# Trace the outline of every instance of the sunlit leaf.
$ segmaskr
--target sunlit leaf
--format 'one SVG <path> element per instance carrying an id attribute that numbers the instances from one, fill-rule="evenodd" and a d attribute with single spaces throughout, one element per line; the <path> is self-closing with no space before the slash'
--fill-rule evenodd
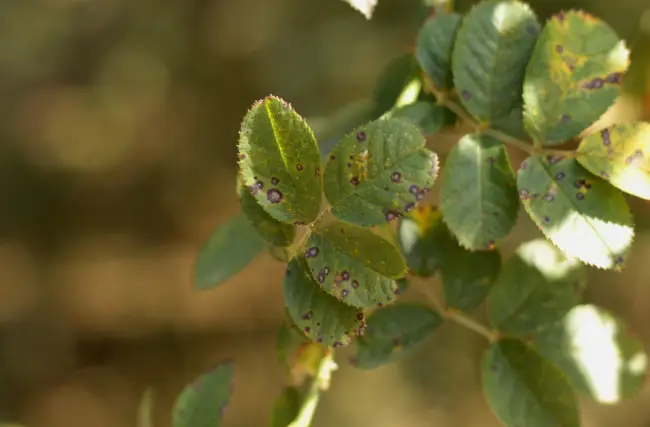
<path id="1" fill-rule="evenodd" d="M 304 256 L 313 277 L 326 292 L 350 305 L 361 308 L 369 308 L 387 304 L 395 300 L 396 285 L 395 280 L 404 276 L 406 272 L 405 262 L 398 248 L 386 240 L 367 229 L 343 222 L 334 222 L 312 231 L 308 239 Z"/>
<path id="2" fill-rule="evenodd" d="M 650 199 L 650 123 L 640 122 L 633 122 L 625 124 L 619 124 L 602 130 L 587 137 L 581 141 L 577 151 L 577 160 L 585 168 L 594 174 L 602 177 L 616 187 L 632 195 L 646 199 Z"/>
<path id="3" fill-rule="evenodd" d="M 607 269 L 618 269 L 622 268 L 634 236 L 633 221 L 626 201 L 621 192 L 600 178 L 591 174 L 578 164 L 575 158 L 567 158 L 532 156 L 523 162 L 517 176 L 517 183 L 520 199 L 528 213 L 541 230 L 555 245 L 569 256 L 577 258 L 588 264 Z"/>
<path id="4" fill-rule="evenodd" d="M 541 331 L 561 319 L 569 310 L 580 302 L 581 294 L 586 282 L 585 266 L 575 259 L 568 259 L 546 239 L 537 239 L 522 244 L 512 256 L 504 262 L 501 272 L 488 297 L 489 316 L 492 326 L 507 334 L 525 337 Z"/>
<path id="5" fill-rule="evenodd" d="M 331 152 L 325 173 L 325 195 L 331 206 L 332 214 L 342 220 L 364 226 L 370 226 L 394 219 L 413 209 L 419 201 L 423 199 L 433 184 L 438 172 L 438 156 L 425 148 L 425 140 L 420 130 L 415 126 L 403 120 L 397 119 L 380 119 L 369 123 L 344 137 Z"/>
<path id="6" fill-rule="evenodd" d="M 482 376 L 483 390 L 490 408 L 505 427 L 580 427 L 580 416 L 576 398 L 570 385 L 561 371 L 543 358 L 535 351 L 516 339 L 503 339 L 491 345 L 482 359 Z"/>
<path id="7" fill-rule="evenodd" d="M 394 107 L 399 97 L 407 85 L 418 77 L 418 64 L 414 55 L 410 53 L 405 53 L 394 58 L 385 65 L 378 76 L 373 93 L 373 98 L 374 106 L 372 115 L 372 119 L 376 119 Z"/>
<path id="8" fill-rule="evenodd" d="M 410 271 L 419 276 L 428 277 L 436 273 L 446 260 L 451 249 L 457 244 L 442 219 L 442 214 L 435 206 L 423 203 L 405 217 L 400 219 L 398 230 L 398 240 Z"/>
<path id="9" fill-rule="evenodd" d="M 449 253 L 441 268 L 441 273 L 443 289 L 447 306 L 466 311 L 473 309 L 483 302 L 500 272 L 501 264 L 501 257 L 498 250 L 484 251 L 470 251 L 456 244 Z"/>
<path id="10" fill-rule="evenodd" d="M 514 173 L 510 164 L 505 146 L 499 141 L 485 134 L 471 134 L 463 137 L 454 147 L 447 158 L 443 172 L 443 183 L 441 193 L 441 208 L 446 223 L 461 245 L 472 250 L 491 248 L 499 241 L 507 236 L 515 225 L 519 206 Z"/>
<path id="11" fill-rule="evenodd" d="M 461 15 L 454 13 L 448 13 L 440 12 L 426 22 L 420 29 L 417 40 L 416 57 L 423 70 L 429 77 L 436 90 L 447 91 L 452 88 L 453 84 L 451 65 L 452 51 L 457 32 L 461 22 Z"/>
<path id="12" fill-rule="evenodd" d="M 287 309 L 291 317 L 298 327 L 300 327 L 309 338 L 328 347 L 332 346 L 339 347 L 348 345 L 353 337 L 362 332 L 365 325 L 365 319 L 362 311 L 339 301 L 322 290 L 312 278 L 303 259 L 293 258 L 288 265 L 284 282 L 284 296 Z"/>
<path id="13" fill-rule="evenodd" d="M 352 6 L 356 10 L 362 14 L 369 20 L 371 19 L 375 8 L 379 0 L 342 0 L 344 1 Z"/>
<path id="14" fill-rule="evenodd" d="M 618 95 L 621 78 L 627 67 L 629 53 L 625 45 L 605 22 L 582 11 L 570 11 L 557 13 L 546 24 L 539 38 L 526 71 L 523 94 L 525 128 L 535 141 L 550 145 L 557 144 L 576 136 L 595 122 L 611 106 Z"/>
<path id="15" fill-rule="evenodd" d="M 234 375 L 234 366 L 230 362 L 219 365 L 209 372 L 202 375 L 192 383 L 186 386 L 178 397 L 173 408 L 172 421 L 172 427 L 220 427 L 224 411 L 231 398 L 232 390 L 232 382 Z"/>
<path id="16" fill-rule="evenodd" d="M 444 124 L 445 120 L 446 111 L 445 107 L 439 106 L 432 102 L 420 101 L 415 102 L 395 109 L 390 117 L 405 120 L 420 128 L 425 135 L 431 135 L 440 131 Z"/>
<path id="17" fill-rule="evenodd" d="M 294 225 L 281 222 L 270 216 L 256 200 L 247 187 L 242 185 L 239 192 L 240 204 L 242 211 L 258 234 L 268 243 L 275 246 L 285 247 L 291 245 L 296 236 L 296 228 Z"/>
<path id="18" fill-rule="evenodd" d="M 273 96 L 269 96 L 255 103 L 246 114 L 242 122 L 239 139 L 239 163 L 243 181 L 257 201 L 273 218 L 286 223 L 299 224 L 309 223 L 315 220 L 320 211 L 322 183 L 320 155 L 317 142 L 311 129 L 286 101 Z"/>
<path id="19" fill-rule="evenodd" d="M 240 271 L 265 249 L 266 244 L 249 222 L 244 215 L 237 215 L 225 223 L 218 226 L 209 239 L 200 250 L 194 269 L 194 286 L 198 289 L 208 289 L 219 284 Z"/>
<path id="20" fill-rule="evenodd" d="M 574 308 L 562 319 L 535 337 L 534 344 L 540 353 L 566 373 L 574 388 L 590 396 L 600 403 L 613 404 L 636 394 L 644 384 L 647 366 L 647 356 L 642 342 L 631 334 L 621 320 L 601 308 L 591 305 L 581 305 Z"/>
<path id="21" fill-rule="evenodd" d="M 362 369 L 372 369 L 384 364 L 395 361 L 398 357 L 418 345 L 433 331 L 442 323 L 442 317 L 435 311 L 425 306 L 413 303 L 399 303 L 375 311 L 368 317 L 366 330 L 363 336 L 359 337 L 357 341 L 357 352 L 354 362 L 355 366 Z"/>
<path id="22" fill-rule="evenodd" d="M 272 410 L 270 426 L 273 427 L 286 427 L 294 421 L 298 415 L 302 404 L 302 396 L 298 389 L 294 387 L 284 387 L 281 394 L 277 397 Z"/>
<path id="23" fill-rule="evenodd" d="M 517 1 L 501 0 L 487 0 L 480 2 L 471 9 L 464 18 L 455 41 L 452 58 L 452 67 L 455 86 L 462 103 L 471 115 L 481 122 L 489 123 L 509 115 L 512 110 L 521 101 L 522 85 L 525 70 L 541 27 L 535 15 L 528 5 Z"/>

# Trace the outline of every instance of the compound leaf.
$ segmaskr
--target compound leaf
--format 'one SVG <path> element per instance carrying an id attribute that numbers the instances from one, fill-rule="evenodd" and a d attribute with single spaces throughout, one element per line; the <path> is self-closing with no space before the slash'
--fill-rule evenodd
<path id="1" fill-rule="evenodd" d="M 288 264 L 284 281 L 284 292 L 285 304 L 290 316 L 298 327 L 312 340 L 322 344 L 327 347 L 338 347 L 347 346 L 353 337 L 362 332 L 365 325 L 365 319 L 362 311 L 341 302 L 323 291 L 312 278 L 303 259 L 294 258 Z"/>
<path id="2" fill-rule="evenodd" d="M 562 318 L 569 310 L 580 302 L 581 294 L 586 282 L 585 266 L 575 259 L 569 259 L 545 239 L 537 239 L 522 244 L 512 256 L 504 262 L 501 272 L 488 297 L 489 315 L 492 326 L 507 334 L 525 337 L 539 332 Z"/>
<path id="3" fill-rule="evenodd" d="M 232 392 L 232 382 L 234 375 L 234 365 L 229 362 L 220 365 L 196 379 L 193 383 L 186 386 L 179 395 L 174 405 L 172 417 L 172 427 L 220 427 L 225 407 L 229 403 Z"/>
<path id="4" fill-rule="evenodd" d="M 301 408 L 303 397 L 297 388 L 289 386 L 283 388 L 282 393 L 277 397 L 272 410 L 270 426 L 273 427 L 287 427 L 297 418 Z"/>
<path id="5" fill-rule="evenodd" d="M 570 11 L 557 13 L 546 24 L 539 38 L 526 70 L 523 95 L 525 128 L 535 141 L 543 144 L 554 145 L 576 136 L 596 121 L 611 106 L 618 95 L 621 78 L 628 65 L 628 50 L 616 34 L 605 22 L 582 11 Z"/>
<path id="6" fill-rule="evenodd" d="M 331 206 L 331 212 L 337 219 L 364 226 L 371 226 L 392 220 L 413 209 L 418 202 L 423 199 L 433 184 L 438 172 L 438 159 L 436 154 L 424 148 L 425 140 L 420 130 L 412 124 L 400 119 L 380 119 L 369 123 L 344 137 L 331 152 L 325 173 L 325 195 Z"/>
<path id="7" fill-rule="evenodd" d="M 291 245 L 296 235 L 296 228 L 294 225 L 281 222 L 270 216 L 263 207 L 259 204 L 246 186 L 241 184 L 239 194 L 240 200 L 240 204 L 242 211 L 252 226 L 263 239 L 268 243 L 275 246 L 286 247 Z"/>
<path id="8" fill-rule="evenodd" d="M 501 256 L 498 250 L 484 251 L 470 251 L 456 244 L 441 267 L 442 286 L 446 302 L 448 306 L 464 311 L 468 311 L 478 306 L 487 296 L 500 271 L 501 265 Z"/>
<path id="9" fill-rule="evenodd" d="M 618 124 L 588 136 L 581 141 L 577 151 L 577 160 L 584 168 L 608 181 L 616 187 L 628 193 L 641 198 L 650 199 L 650 123 L 640 122 L 633 122 L 625 124 Z"/>
<path id="10" fill-rule="evenodd" d="M 439 106 L 432 102 L 422 101 L 416 101 L 416 102 L 399 107 L 393 110 L 391 117 L 401 119 L 407 121 L 420 128 L 425 135 L 432 135 L 439 131 L 444 126 L 446 112 L 445 107 Z"/>
<path id="11" fill-rule="evenodd" d="M 575 257 L 588 264 L 607 269 L 621 269 L 634 236 L 633 221 L 623 194 L 600 178 L 589 173 L 573 158 L 568 158 L 532 156 L 523 162 L 517 176 L 517 183 L 520 199 L 528 213 L 541 230 L 555 245 L 569 256 Z"/>
<path id="12" fill-rule="evenodd" d="M 451 89 L 453 85 L 451 65 L 452 52 L 456 35 L 461 23 L 462 17 L 456 13 L 451 13 L 439 12 L 432 18 L 425 22 L 418 33 L 416 51 L 416 57 L 423 70 L 429 77 L 435 89 L 442 91 L 447 91 Z"/>
<path id="13" fill-rule="evenodd" d="M 398 241 L 410 272 L 422 277 L 429 277 L 436 273 L 446 260 L 446 256 L 456 243 L 453 237 L 442 220 L 442 214 L 435 206 L 428 204 L 421 204 L 406 217 L 400 219 L 398 227 Z"/>
<path id="14" fill-rule="evenodd" d="M 245 216 L 240 214 L 232 218 L 224 224 L 218 226 L 199 252 L 194 269 L 194 287 L 203 290 L 216 286 L 241 270 L 266 248 L 266 244 L 253 227 Z"/>
<path id="15" fill-rule="evenodd" d="M 640 390 L 644 383 L 646 372 L 647 356 L 642 342 L 631 334 L 620 319 L 600 307 L 585 304 L 574 307 L 565 317 L 535 337 L 533 344 L 542 355 L 557 366 L 565 373 L 575 389 L 591 397 L 600 403 L 612 404 L 634 395 Z"/>
<path id="16" fill-rule="evenodd" d="M 316 139 L 310 127 L 293 109 L 286 101 L 273 96 L 269 96 L 255 103 L 244 117 L 241 127 L 238 144 L 240 169 L 243 181 L 257 201 L 272 217 L 282 222 L 298 224 L 310 223 L 316 219 L 320 211 L 322 184 L 320 153 Z"/>
<path id="17" fill-rule="evenodd" d="M 369 308 L 384 305 L 395 300 L 396 284 L 395 279 L 402 278 L 406 273 L 405 261 L 398 249 L 388 241 L 367 229 L 337 221 L 313 230 L 308 239 L 304 256 L 313 277 L 326 292 L 349 305 L 361 308 Z"/>
<path id="18" fill-rule="evenodd" d="M 541 27 L 535 15 L 528 5 L 517 1 L 501 0 L 487 0 L 479 3 L 470 10 L 464 18 L 457 35 L 452 57 L 452 67 L 455 85 L 462 103 L 469 113 L 482 123 L 490 123 L 498 119 L 508 116 L 521 99 L 522 85 L 525 69 L 533 49 Z"/>
<path id="19" fill-rule="evenodd" d="M 441 192 L 441 208 L 446 223 L 461 245 L 472 250 L 491 248 L 500 240 L 507 236 L 516 223 L 519 204 L 514 173 L 510 164 L 505 146 L 499 141 L 485 134 L 471 134 L 465 136 L 453 147 L 446 160 L 443 172 L 443 182 Z"/>
<path id="20" fill-rule="evenodd" d="M 398 357 L 418 345 L 434 330 L 442 323 L 442 317 L 435 311 L 425 306 L 413 303 L 399 303 L 375 311 L 368 317 L 366 330 L 363 336 L 359 337 L 357 341 L 357 352 L 354 362 L 355 366 L 362 369 L 372 369 L 384 364 L 395 361 Z"/>
<path id="21" fill-rule="evenodd" d="M 580 416 L 576 398 L 570 385 L 562 372 L 525 344 L 515 339 L 502 339 L 489 347 L 482 359 L 482 380 L 484 393 L 491 409 L 506 427 L 580 427 Z"/>
<path id="22" fill-rule="evenodd" d="M 419 67 L 416 59 L 412 53 L 405 53 L 393 59 L 384 66 L 379 75 L 376 82 L 373 94 L 374 107 L 371 117 L 375 119 L 381 116 L 385 113 L 393 108 L 403 91 L 414 79 L 418 78 Z"/>

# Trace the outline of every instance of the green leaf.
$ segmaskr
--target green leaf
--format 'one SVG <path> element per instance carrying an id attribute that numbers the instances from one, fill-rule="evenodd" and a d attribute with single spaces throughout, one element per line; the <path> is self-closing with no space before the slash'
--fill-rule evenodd
<path id="1" fill-rule="evenodd" d="M 320 211 L 322 184 L 320 155 L 317 142 L 310 127 L 292 108 L 286 101 L 272 95 L 255 103 L 244 117 L 241 127 L 238 146 L 239 152 L 239 163 L 244 184 L 249 187 L 257 202 L 274 218 L 283 222 L 301 224 L 313 222 L 317 217 Z"/>
<path id="2" fill-rule="evenodd" d="M 622 193 L 600 178 L 589 173 L 577 163 L 576 158 L 568 158 L 532 156 L 523 162 L 517 176 L 517 184 L 520 198 L 527 212 L 540 229 L 555 245 L 569 256 L 575 257 L 588 264 L 607 269 L 622 269 L 634 235 L 633 222 L 627 203 Z"/>
<path id="3" fill-rule="evenodd" d="M 505 427 L 580 427 L 580 416 L 577 401 L 573 391 L 562 372 L 520 341 L 513 339 L 503 339 L 491 345 L 482 359 L 482 380 L 484 393 L 489 406 Z"/>
<path id="4" fill-rule="evenodd" d="M 379 0 L 342 0 L 347 3 L 366 17 L 367 21 L 371 19 L 375 8 Z"/>
<path id="5" fill-rule="evenodd" d="M 416 51 L 416 57 L 421 67 L 428 76 L 436 89 L 442 91 L 449 91 L 453 85 L 453 80 L 451 66 L 452 51 L 457 32 L 460 26 L 462 18 L 460 14 L 439 12 L 432 18 L 425 22 L 418 33 Z"/>
<path id="6" fill-rule="evenodd" d="M 284 281 L 284 294 L 286 307 L 292 319 L 304 332 L 311 340 L 321 343 L 327 347 L 340 347 L 347 346 L 353 337 L 363 332 L 365 325 L 365 319 L 362 311 L 341 302 L 323 291 L 312 278 L 307 270 L 304 260 L 294 258 L 289 262 Z"/>
<path id="7" fill-rule="evenodd" d="M 417 101 L 395 109 L 392 113 L 391 117 L 401 119 L 411 123 L 421 129 L 424 135 L 431 135 L 440 131 L 444 124 L 446 111 L 445 107 L 439 106 L 431 102 L 421 101 Z"/>
<path id="8" fill-rule="evenodd" d="M 341 222 L 334 222 L 312 231 L 308 239 L 304 256 L 313 277 L 326 292 L 350 305 L 361 308 L 368 308 L 384 305 L 394 301 L 397 286 L 394 279 L 402 278 L 406 273 L 405 262 L 399 250 L 388 241 L 367 229 Z"/>
<path id="9" fill-rule="evenodd" d="M 559 12 L 547 22 L 539 38 L 527 68 L 523 86 L 524 114 L 525 128 L 535 141 L 543 144 L 554 145 L 575 137 L 592 124 L 611 106 L 618 95 L 621 77 L 627 68 L 629 53 L 624 44 L 607 24 L 601 20 L 581 11 Z"/>
<path id="10" fill-rule="evenodd" d="M 193 383 L 186 386 L 179 395 L 173 408 L 172 427 L 220 427 L 224 410 L 230 399 L 232 392 L 232 382 L 234 375 L 234 367 L 232 363 L 224 363 L 197 378 Z"/>
<path id="11" fill-rule="evenodd" d="M 489 123 L 509 115 L 511 111 L 521 100 L 523 76 L 541 27 L 535 15 L 527 4 L 515 1 L 488 0 L 480 2 L 467 13 L 458 32 L 452 55 L 452 68 L 456 89 L 460 96 L 460 100 L 469 113 L 481 122 Z"/>
<path id="12" fill-rule="evenodd" d="M 434 205 L 424 204 L 419 206 L 406 217 L 402 218 L 398 226 L 398 241 L 410 272 L 422 277 L 429 277 L 436 273 L 447 260 L 446 254 L 457 244 L 442 219 L 442 214 Z"/>
<path id="13" fill-rule="evenodd" d="M 409 286 L 409 281 L 405 278 L 401 278 L 396 281 L 397 285 L 397 295 L 402 295 L 408 290 Z"/>
<path id="14" fill-rule="evenodd" d="M 381 71 L 378 77 L 373 94 L 374 108 L 371 117 L 375 119 L 381 116 L 385 113 L 393 108 L 404 89 L 413 79 L 418 78 L 419 67 L 416 59 L 414 55 L 410 53 L 405 53 L 391 60 Z"/>
<path id="15" fill-rule="evenodd" d="M 403 120 L 397 119 L 380 119 L 369 123 L 344 137 L 331 152 L 325 173 L 325 195 L 331 206 L 331 213 L 341 220 L 364 226 L 371 226 L 392 220 L 413 209 L 418 202 L 423 199 L 433 184 L 438 172 L 438 156 L 425 148 L 425 140 L 420 130 L 415 126 Z"/>
<path id="16" fill-rule="evenodd" d="M 491 325 L 506 334 L 526 337 L 539 332 L 552 325 L 564 316 L 569 310 L 580 302 L 581 294 L 586 282 L 586 271 L 584 265 L 574 258 L 568 259 L 545 239 L 537 239 L 522 244 L 513 256 L 506 260 L 488 298 L 489 316 Z"/>
<path id="17" fill-rule="evenodd" d="M 271 217 L 257 201 L 246 186 L 241 184 L 239 194 L 240 200 L 240 204 L 242 211 L 249 221 L 252 226 L 265 241 L 271 245 L 285 247 L 291 245 L 296 235 L 296 226 L 281 222 Z"/>
<path id="18" fill-rule="evenodd" d="M 441 268 L 442 285 L 447 306 L 466 311 L 476 308 L 486 297 L 499 274 L 501 266 L 501 256 L 499 250 L 483 251 L 470 251 L 457 245 L 450 252 Z"/>
<path id="19" fill-rule="evenodd" d="M 577 151 L 577 160 L 585 168 L 594 174 L 600 176 L 621 190 L 638 197 L 645 199 L 650 199 L 650 123 L 640 122 L 632 122 L 625 124 L 619 124 L 590 135 L 581 141 Z"/>
<path id="20" fill-rule="evenodd" d="M 642 342 L 631 334 L 624 323 L 620 319 L 603 309 L 593 305 L 581 305 L 574 308 L 562 319 L 535 337 L 534 345 L 542 355 L 565 372 L 574 388 L 601 403 L 612 404 L 637 394 L 644 384 L 646 372 L 647 356 Z"/>
<path id="21" fill-rule="evenodd" d="M 209 239 L 200 250 L 194 269 L 194 287 L 202 290 L 216 286 L 230 277 L 239 272 L 245 267 L 259 254 L 266 248 L 265 243 L 244 215 L 237 215 L 224 224 L 218 226 Z"/>
<path id="22" fill-rule="evenodd" d="M 441 208 L 446 223 L 461 245 L 469 249 L 476 250 L 490 248 L 509 234 L 516 222 L 519 205 L 514 174 L 510 164 L 505 146 L 499 141 L 485 134 L 470 134 L 462 138 L 452 149 L 447 158 L 443 172 L 443 183 L 441 191 Z"/>
<path id="23" fill-rule="evenodd" d="M 294 387 L 289 386 L 284 388 L 281 394 L 279 395 L 274 404 L 271 416 L 271 427 L 287 427 L 298 417 L 302 403 L 302 394 Z"/>
<path id="24" fill-rule="evenodd" d="M 359 337 L 357 341 L 357 352 L 354 362 L 355 366 L 362 369 L 372 369 L 385 364 L 393 362 L 399 357 L 419 344 L 442 323 L 443 319 L 437 312 L 425 306 L 413 303 L 400 303 L 374 311 L 368 318 L 366 330 L 363 336 Z"/>

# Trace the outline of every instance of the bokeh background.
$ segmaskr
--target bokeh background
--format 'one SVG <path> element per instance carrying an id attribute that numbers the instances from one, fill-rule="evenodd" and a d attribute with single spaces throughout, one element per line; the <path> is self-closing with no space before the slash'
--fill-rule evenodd
<path id="1" fill-rule="evenodd" d="M 155 426 L 168 426 L 172 402 L 185 383 L 214 363 L 230 358 L 236 361 L 236 388 L 223 425 L 234 427 L 264 427 L 284 379 L 274 351 L 275 334 L 284 314 L 281 287 L 284 266 L 265 254 L 219 288 L 198 293 L 191 288 L 192 265 L 199 249 L 214 228 L 239 210 L 235 191 L 237 134 L 241 118 L 253 101 L 272 92 L 288 100 L 319 129 L 327 130 L 331 117 L 351 103 L 366 105 L 382 67 L 393 57 L 411 49 L 421 17 L 418 0 L 380 0 L 371 22 L 339 0 L 0 0 L 0 329 L 0 413 L 2 419 L 35 427 L 135 427 L 138 403 L 145 387 L 156 386 Z M 478 361 L 486 342 L 480 337 L 450 323 L 401 363 L 366 373 L 346 365 L 346 352 L 315 418 L 314 426 L 386 427 L 497 427 L 480 392 Z M 586 300 L 602 305 L 627 320 L 646 345 L 650 345 L 650 245 L 648 204 L 638 200 L 632 202 L 640 226 L 627 269 L 622 273 L 591 272 Z M 530 0 L 542 19 L 563 8 L 580 7 L 605 19 L 634 46 L 641 64 L 650 53 L 639 40 L 642 11 L 650 6 L 646 0 Z M 613 407 L 583 402 L 585 427 L 650 427 L 650 389 L 645 388 L 638 396 Z M 612 114 L 628 118 L 648 115 L 644 105 L 645 68 L 641 67 L 630 97 Z M 523 214 L 516 231 L 505 244 L 505 255 L 523 240 L 538 234 Z M 444 155 L 455 137 L 442 134 L 429 141 L 430 147 Z M 455 1 L 457 10 L 465 11 L 474 1 Z M 417 298 L 417 286 L 408 293 Z"/>

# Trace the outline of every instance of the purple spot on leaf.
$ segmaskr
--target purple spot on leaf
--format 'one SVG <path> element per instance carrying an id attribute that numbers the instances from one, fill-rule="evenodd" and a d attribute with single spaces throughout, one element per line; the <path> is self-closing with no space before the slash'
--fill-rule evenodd
<path id="1" fill-rule="evenodd" d="M 279 203 L 282 201 L 283 197 L 282 193 L 277 189 L 269 189 L 267 193 L 267 198 L 270 203 L 275 204 Z"/>

